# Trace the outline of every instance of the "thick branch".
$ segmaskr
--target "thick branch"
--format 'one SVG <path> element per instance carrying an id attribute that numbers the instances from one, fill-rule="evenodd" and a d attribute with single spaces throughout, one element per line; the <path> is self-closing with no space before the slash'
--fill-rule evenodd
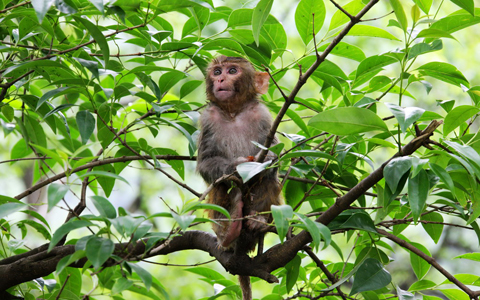
<path id="1" fill-rule="evenodd" d="M 114 254 L 119 257 L 133 261 L 159 255 L 167 255 L 174 252 L 195 249 L 207 252 L 214 257 L 229 271 L 235 274 L 246 275 L 253 275 L 261 278 L 269 282 L 273 282 L 277 281 L 275 277 L 262 269 L 263 266 L 258 266 L 253 263 L 252 259 L 245 255 L 240 257 L 234 256 L 234 252 L 226 252 L 219 248 L 216 237 L 212 234 L 200 231 L 188 231 L 180 235 L 175 237 L 170 240 L 164 241 L 157 247 L 150 251 L 150 253 L 145 253 L 145 241 L 139 241 L 134 244 L 128 243 L 116 244 Z M 56 247 L 48 253 L 45 245 L 38 248 L 22 254 L 10 257 L 0 261 L 0 293 L 13 286 L 41 277 L 46 276 L 55 271 L 57 264 L 62 258 L 75 252 L 75 245 L 67 245 Z M 72 265 L 72 267 L 82 268 L 86 260 L 85 258 Z M 107 267 L 118 263 L 113 260 L 109 260 L 103 265 Z"/>
<path id="2" fill-rule="evenodd" d="M 360 182 L 342 197 L 337 198 L 335 204 L 325 211 L 321 216 L 316 219 L 317 222 L 327 225 L 342 212 L 349 209 L 350 205 L 371 188 L 379 181 L 383 178 L 383 169 L 391 159 L 401 156 L 407 156 L 412 154 L 425 143 L 434 132 L 436 128 L 440 126 L 442 122 L 434 120 L 428 126 L 420 135 L 402 148 L 401 155 L 398 153 Z M 283 244 L 275 246 L 271 248 L 261 256 L 254 259 L 262 263 L 267 263 L 267 267 L 270 272 L 278 268 L 282 267 L 292 259 L 304 246 L 312 241 L 310 234 L 306 231 L 303 231 L 294 237 L 288 240 Z"/>

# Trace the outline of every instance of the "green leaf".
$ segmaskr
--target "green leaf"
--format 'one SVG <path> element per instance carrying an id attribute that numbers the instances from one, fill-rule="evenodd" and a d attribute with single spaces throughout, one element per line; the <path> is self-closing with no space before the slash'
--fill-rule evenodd
<path id="1" fill-rule="evenodd" d="M 241 45 L 236 41 L 231 39 L 222 38 L 218 38 L 210 41 L 204 45 L 203 49 L 205 50 L 220 49 L 226 49 L 234 51 L 242 55 L 245 55 L 245 52 Z"/>
<path id="2" fill-rule="evenodd" d="M 352 229 L 350 228 L 362 230 L 373 233 L 377 233 L 375 226 L 371 218 L 367 213 L 358 211 L 348 210 L 343 212 L 332 221 L 329 225 L 330 230 L 343 229 Z"/>
<path id="3" fill-rule="evenodd" d="M 432 5 L 433 0 L 414 0 L 414 1 L 422 11 L 426 14 L 428 14 L 430 9 Z"/>
<path id="4" fill-rule="evenodd" d="M 67 109 L 73 106 L 74 106 L 74 104 L 66 103 L 67 104 L 62 104 L 57 107 L 54 108 L 46 114 L 44 115 L 44 119 L 45 119 L 52 115 L 65 109 Z M 61 114 L 60 115 L 61 117 Z"/>
<path id="5" fill-rule="evenodd" d="M 88 69 L 92 74 L 92 75 L 98 79 L 99 76 L 98 63 L 97 61 L 87 60 L 80 58 L 75 57 L 75 58 L 80 64 Z"/>
<path id="6" fill-rule="evenodd" d="M 406 32 L 406 30 L 408 26 L 407 18 L 404 10 L 400 1 L 398 0 L 390 0 L 392 7 L 396 16 L 397 20 L 404 32 Z"/>
<path id="7" fill-rule="evenodd" d="M 34 9 L 39 23 L 41 24 L 46 14 L 52 5 L 54 1 L 55 0 L 32 0 L 31 3 Z"/>
<path id="8" fill-rule="evenodd" d="M 456 189 L 453 181 L 449 173 L 443 168 L 436 164 L 430 162 L 430 167 L 433 172 L 438 176 L 443 183 L 445 183 L 449 190 L 453 195 L 455 198 L 456 196 L 455 191 Z"/>
<path id="9" fill-rule="evenodd" d="M 78 129 L 82 140 L 82 144 L 86 144 L 87 143 L 95 128 L 95 119 L 93 115 L 87 110 L 81 110 L 83 111 L 79 111 L 76 115 L 76 120 Z"/>
<path id="10" fill-rule="evenodd" d="M 57 95 L 70 88 L 71 87 L 62 87 L 52 90 L 49 91 L 44 94 L 40 98 L 37 103 L 36 109 L 34 110 L 38 110 L 41 105 L 47 100 L 55 98 Z"/>
<path id="11" fill-rule="evenodd" d="M 354 45 L 343 42 L 339 42 L 334 48 L 331 52 L 332 55 L 336 55 L 342 57 L 348 58 L 360 62 L 367 58 L 362 50 L 362 49 Z M 320 51 L 324 51 L 330 44 L 330 43 L 322 45 L 317 49 Z"/>
<path id="12" fill-rule="evenodd" d="M 306 45 L 313 39 L 313 35 L 319 32 L 323 25 L 325 18 L 326 13 L 325 6 L 323 0 L 301 0 L 298 5 L 295 12 L 295 22 L 297 30 L 305 45 Z"/>
<path id="13" fill-rule="evenodd" d="M 454 259 L 466 259 L 474 261 L 480 262 L 480 254 L 479 252 L 475 252 L 473 253 L 467 253 L 454 257 Z"/>
<path id="14" fill-rule="evenodd" d="M 186 74 L 183 72 L 175 70 L 173 70 L 165 73 L 160 77 L 158 85 L 162 94 L 166 94 L 173 86 L 186 77 Z"/>
<path id="15" fill-rule="evenodd" d="M 294 285 L 295 285 L 299 275 L 299 272 L 301 264 L 301 259 L 299 255 L 297 254 L 292 260 L 285 265 L 286 275 L 286 289 L 288 294 L 292 289 Z"/>
<path id="16" fill-rule="evenodd" d="M 103 0 L 89 0 L 89 2 L 91 2 L 103 15 L 104 11 L 104 7 Z"/>
<path id="17" fill-rule="evenodd" d="M 108 218 L 116 218 L 117 214 L 116 213 L 115 207 L 113 206 L 109 200 L 101 196 L 91 196 L 92 201 L 95 207 L 99 212 L 101 216 Z"/>
<path id="18" fill-rule="evenodd" d="M 176 122 L 173 122 L 165 118 L 158 118 L 163 122 L 164 122 L 169 125 L 178 130 L 186 137 L 189 143 L 188 146 L 190 156 L 193 156 L 195 152 L 196 149 L 195 148 L 196 143 L 194 141 L 190 133 L 180 124 Z"/>
<path id="19" fill-rule="evenodd" d="M 133 263 L 127 262 L 127 263 L 130 267 L 141 279 L 145 285 L 146 289 L 148 290 L 150 289 L 152 285 L 153 279 L 152 275 L 146 270 L 138 265 L 139 264 Z"/>
<path id="20" fill-rule="evenodd" d="M 296 212 L 294 212 L 294 213 L 305 227 L 305 228 L 309 233 L 312 238 L 312 243 L 314 248 L 318 249 L 320 243 L 321 235 L 319 230 L 314 221 L 313 221 L 304 215 Z"/>
<path id="21" fill-rule="evenodd" d="M 293 110 L 288 109 L 286 113 L 288 117 L 290 117 L 294 122 L 306 135 L 310 135 L 310 132 L 308 127 L 305 123 L 303 119 Z"/>
<path id="22" fill-rule="evenodd" d="M 470 300 L 471 298 L 463 291 L 456 289 L 440 289 L 439 291 L 441 292 L 451 300 Z"/>
<path id="23" fill-rule="evenodd" d="M 203 209 L 214 210 L 219 212 L 226 216 L 229 220 L 231 218 L 229 213 L 226 209 L 221 206 L 213 204 L 205 203 L 195 202 L 185 207 L 184 210 L 186 212 L 195 210 L 199 209 Z"/>
<path id="24" fill-rule="evenodd" d="M 386 55 L 375 55 L 367 58 L 360 63 L 357 68 L 355 81 L 362 81 L 366 77 L 375 72 L 375 73 L 383 67 L 391 64 L 397 62 L 396 58 Z"/>
<path id="25" fill-rule="evenodd" d="M 17 124 L 23 124 L 24 126 L 25 132 L 22 131 L 22 133 L 27 143 L 30 143 L 41 146 L 45 148 L 46 148 L 46 136 L 42 126 L 38 122 L 26 114 L 24 117 L 23 123 L 18 118 L 17 120 Z"/>
<path id="26" fill-rule="evenodd" d="M 122 215 L 121 210 L 121 208 L 117 209 L 120 210 L 118 211 L 119 217 L 110 220 L 114 226 L 117 231 L 123 236 L 126 237 L 130 237 L 139 228 L 143 221 L 143 218 L 140 217 L 136 218 L 132 217 L 128 215 Z M 169 216 L 171 216 L 170 213 L 165 213 Z"/>
<path id="27" fill-rule="evenodd" d="M 289 221 L 293 216 L 293 210 L 291 206 L 287 205 L 272 205 L 271 207 L 272 215 L 274 220 L 278 235 L 280 239 L 280 240 L 282 244 L 284 240 L 288 231 L 289 225 Z"/>
<path id="28" fill-rule="evenodd" d="M 111 178 L 120 180 L 128 184 L 130 183 L 127 180 L 120 176 L 116 174 L 108 172 L 102 171 L 92 171 L 84 174 L 79 175 L 79 177 L 83 179 L 85 177 L 91 176 L 95 176 L 102 177 L 100 176 Z"/>
<path id="29" fill-rule="evenodd" d="M 98 176 L 96 179 L 102 188 L 104 192 L 106 197 L 109 197 L 115 185 L 115 178 L 111 176 Z M 110 164 L 104 164 L 106 165 L 102 165 L 95 167 L 94 172 L 103 172 L 103 174 L 112 174 L 116 175 L 115 173 L 116 171 L 114 167 Z"/>
<path id="30" fill-rule="evenodd" d="M 414 272 L 419 280 L 423 279 L 428 272 L 431 266 L 430 264 L 419 256 L 412 252 L 410 252 L 410 263 L 412 267 Z M 416 248 L 418 249 L 427 255 L 431 257 L 431 255 L 427 248 L 421 244 L 415 243 L 410 243 Z"/>
<path id="31" fill-rule="evenodd" d="M 124 277 L 120 277 L 119 279 L 115 280 L 113 285 L 111 289 L 111 293 L 114 295 L 122 292 L 132 287 L 134 283 L 130 280 Z"/>
<path id="32" fill-rule="evenodd" d="M 475 222 L 480 215 L 480 191 L 476 190 L 475 189 L 474 194 L 471 208 L 471 212 L 467 221 L 467 225 L 470 225 Z"/>
<path id="33" fill-rule="evenodd" d="M 362 262 L 360 266 L 354 276 L 355 279 L 351 290 L 350 295 L 353 295 L 365 291 L 377 290 L 386 286 L 391 282 L 391 276 L 388 271 L 386 271 L 380 261 L 373 258 L 368 258 Z"/>
<path id="34" fill-rule="evenodd" d="M 418 68 L 419 73 L 425 76 L 429 76 L 440 80 L 450 84 L 458 86 L 463 85 L 467 87 L 469 86 L 469 82 L 459 70 L 454 66 L 450 64 L 442 62 L 431 62 L 423 65 Z"/>
<path id="35" fill-rule="evenodd" d="M 0 219 L 4 218 L 15 212 L 16 212 L 27 207 L 27 205 L 23 203 L 19 202 L 13 202 L 9 203 L 5 203 L 1 205 L 0 206 Z"/>
<path id="36" fill-rule="evenodd" d="M 192 268 L 184 269 L 187 271 L 201 276 L 210 280 L 218 281 L 223 280 L 226 278 L 220 273 L 212 269 L 204 267 L 194 267 Z"/>
<path id="37" fill-rule="evenodd" d="M 331 232 L 329 228 L 323 224 L 318 222 L 315 222 L 315 224 L 320 233 L 322 237 L 324 242 L 324 247 L 321 249 L 324 249 L 328 247 L 331 243 Z M 373 226 L 373 223 L 372 224 Z"/>
<path id="38" fill-rule="evenodd" d="M 316 129 L 328 132 L 337 135 L 348 135 L 361 133 L 375 130 L 388 131 L 388 128 L 382 119 L 370 110 L 364 108 L 354 107 L 339 107 L 319 113 L 309 121 L 309 126 L 315 127 Z"/>
<path id="39" fill-rule="evenodd" d="M 428 290 L 436 286 L 437 285 L 433 282 L 428 280 L 419 280 L 411 285 L 408 290 L 408 291 L 413 292 L 424 290 Z"/>
<path id="40" fill-rule="evenodd" d="M 448 113 L 444 120 L 443 133 L 444 137 L 448 135 L 452 131 L 471 118 L 480 112 L 480 108 L 474 106 L 466 105 L 462 105 L 456 107 Z"/>
<path id="41" fill-rule="evenodd" d="M 63 166 L 64 162 L 63 158 L 58 154 L 54 151 L 35 144 L 31 143 L 31 147 L 32 145 L 37 151 L 37 153 L 42 154 L 48 156 L 60 165 Z"/>
<path id="42" fill-rule="evenodd" d="M 350 21 L 350 19 L 345 13 L 338 9 L 338 11 L 337 9 L 332 17 L 328 31 L 330 31 Z M 341 7 L 351 15 L 357 15 L 365 5 L 361 0 L 354 0 Z"/>
<path id="43" fill-rule="evenodd" d="M 65 256 L 59 261 L 56 267 L 56 271 L 57 273 L 61 273 L 63 270 L 76 261 L 80 259 L 85 257 L 85 251 L 81 250 L 78 250 L 73 253 L 73 254 Z"/>
<path id="44" fill-rule="evenodd" d="M 67 268 L 60 274 L 58 274 L 58 282 L 62 282 L 62 287 L 63 289 L 61 293 L 59 292 L 62 296 L 61 298 L 68 299 L 75 299 L 75 295 L 79 295 L 81 293 L 82 285 L 82 272 L 77 268 Z M 51 290 L 48 287 L 47 290 Z"/>
<path id="45" fill-rule="evenodd" d="M 46 211 L 50 211 L 54 206 L 58 204 L 58 203 L 66 194 L 69 190 L 71 188 L 67 185 L 53 183 L 48 186 L 48 210 Z"/>
<path id="46" fill-rule="evenodd" d="M 6 69 L 4 73 L 3 74 L 4 77 L 14 71 L 19 72 L 30 69 L 34 69 L 37 70 L 36 66 L 37 67 L 44 69 L 42 68 L 61 68 L 65 69 L 68 68 L 64 65 L 56 61 L 48 60 L 38 60 L 34 61 L 31 61 L 12 66 Z"/>
<path id="47" fill-rule="evenodd" d="M 94 236 L 89 239 L 86 244 L 85 250 L 86 256 L 95 268 L 96 269 L 100 268 L 107 260 L 113 253 L 115 246 L 113 242 L 109 239 Z"/>
<path id="48" fill-rule="evenodd" d="M 299 151 L 290 152 L 282 156 L 280 160 L 282 161 L 289 160 L 292 158 L 303 157 L 314 157 L 323 158 L 328 160 L 337 161 L 337 159 L 331 155 L 327 153 L 319 151 L 313 150 L 297 150 Z"/>
<path id="49" fill-rule="evenodd" d="M 420 170 L 424 169 L 424 166 L 430 161 L 427 159 L 421 159 L 417 157 L 413 156 L 411 158 L 412 165 L 411 174 L 412 177 L 417 175 L 420 171 Z"/>
<path id="50" fill-rule="evenodd" d="M 360 25 L 356 24 L 348 33 L 349 36 L 361 36 L 374 37 L 388 39 L 397 41 L 401 41 L 400 40 L 385 30 L 380 28 L 368 25 Z"/>
<path id="51" fill-rule="evenodd" d="M 415 177 L 410 177 L 408 181 L 408 198 L 411 209 L 414 222 L 418 222 L 417 221 L 424 209 L 428 194 L 429 188 L 429 180 L 427 172 L 425 170 L 421 170 Z"/>
<path id="52" fill-rule="evenodd" d="M 432 24 L 431 29 L 438 29 L 450 33 L 452 33 L 468 27 L 480 23 L 480 16 L 475 16 L 468 14 L 453 14 L 443 18 L 437 21 Z"/>
<path id="53" fill-rule="evenodd" d="M 398 157 L 400 158 L 395 158 L 390 161 L 384 168 L 383 172 L 386 182 L 390 188 L 391 191 L 396 191 L 398 184 L 405 173 L 406 173 L 410 170 L 412 165 L 410 157 Z"/>
<path id="54" fill-rule="evenodd" d="M 261 29 L 268 17 L 273 4 L 273 0 L 260 0 L 253 10 L 252 23 L 252 30 L 254 39 L 257 46 L 259 46 L 260 39 L 259 38 Z"/>
<path id="55" fill-rule="evenodd" d="M 431 44 L 425 43 L 419 43 L 414 45 L 410 50 L 408 54 L 408 58 L 409 60 L 414 58 L 420 55 L 431 52 L 436 51 L 443 49 L 443 43 L 441 39 L 436 39 L 438 40 L 434 40 Z"/>
<path id="56" fill-rule="evenodd" d="M 404 108 L 396 105 L 392 103 L 385 103 L 385 104 L 393 114 L 399 123 L 399 127 L 404 134 L 408 128 L 422 116 L 425 111 L 424 109 L 416 107 L 408 107 Z"/>
<path id="57" fill-rule="evenodd" d="M 441 298 L 434 296 L 423 295 L 423 296 L 422 300 L 443 300 L 443 298 Z"/>
<path id="58" fill-rule="evenodd" d="M 453 3 L 465 10 L 473 16 L 475 16 L 475 9 L 474 0 L 449 0 Z"/>
<path id="59" fill-rule="evenodd" d="M 443 218 L 441 214 L 434 212 L 422 215 L 420 220 L 425 221 L 430 223 L 423 223 L 422 221 L 422 226 L 436 244 L 437 244 L 440 238 L 443 231 L 444 225 L 442 224 L 434 224 L 437 223 L 443 223 Z"/>
<path id="60" fill-rule="evenodd" d="M 477 165 L 475 166 L 480 166 L 480 156 L 478 152 L 473 148 L 467 145 L 462 145 L 455 142 L 445 140 L 444 142 L 449 146 L 456 150 L 460 155 L 472 161 Z M 476 175 L 480 178 L 479 174 Z"/>
<path id="61" fill-rule="evenodd" d="M 438 29 L 432 28 L 428 28 L 423 30 L 418 33 L 417 38 L 435 38 L 433 39 L 442 38 L 448 38 L 456 40 L 451 34 L 445 31 Z"/>
<path id="62" fill-rule="evenodd" d="M 203 82 L 202 80 L 190 80 L 183 84 L 180 90 L 180 96 L 181 100 L 183 98 L 192 92 L 200 86 Z"/>
<path id="63" fill-rule="evenodd" d="M 198 31 L 198 35 L 201 35 L 201 31 L 207 24 L 210 18 L 210 11 L 208 8 L 200 6 L 195 6 L 189 10 L 192 14 L 192 17 L 186 21 L 182 30 L 182 37 L 184 37 L 197 31 Z M 169 36 L 173 32 L 166 32 L 161 35 L 157 35 L 159 42 L 161 42 L 165 38 Z"/>
<path id="64" fill-rule="evenodd" d="M 240 164 L 236 167 L 236 169 L 243 181 L 245 183 L 264 170 L 271 164 L 271 161 L 267 161 L 263 163 L 253 162 L 247 162 Z"/>
<path id="65" fill-rule="evenodd" d="M 396 290 L 398 298 L 398 300 L 415 300 L 415 296 L 411 293 L 407 291 L 402 290 L 399 286 L 396 286 Z"/>
<path id="66" fill-rule="evenodd" d="M 195 219 L 195 216 L 193 215 L 180 215 L 174 212 L 171 212 L 172 217 L 173 217 L 183 231 L 186 231 L 190 225 Z"/>
<path id="67" fill-rule="evenodd" d="M 98 28 L 98 27 L 85 18 L 74 16 L 73 17 L 78 23 L 82 23 L 88 31 L 99 46 L 101 50 L 105 64 L 105 66 L 108 64 L 110 52 L 108 44 L 106 38 Z M 103 0 L 92 0 L 94 4 L 99 4 L 95 6 L 103 13 Z"/>
<path id="68" fill-rule="evenodd" d="M 52 250 L 61 239 L 66 235 L 72 231 L 83 227 L 91 226 L 95 226 L 94 224 L 89 221 L 84 220 L 72 219 L 71 220 L 64 224 L 59 227 L 55 232 L 52 237 L 52 239 L 49 245 L 48 251 Z"/>

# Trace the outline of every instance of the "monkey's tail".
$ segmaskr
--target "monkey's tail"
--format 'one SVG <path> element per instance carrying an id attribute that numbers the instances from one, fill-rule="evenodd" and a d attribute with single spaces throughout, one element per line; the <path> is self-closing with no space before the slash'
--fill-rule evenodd
<path id="1" fill-rule="evenodd" d="M 239 283 L 242 291 L 243 299 L 244 300 L 252 300 L 252 290 L 249 276 L 245 276 L 239 275 Z"/>

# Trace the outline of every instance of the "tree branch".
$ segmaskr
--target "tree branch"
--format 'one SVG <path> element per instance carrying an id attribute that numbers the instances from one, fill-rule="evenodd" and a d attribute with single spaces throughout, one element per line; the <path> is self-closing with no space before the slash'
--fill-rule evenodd
<path id="1" fill-rule="evenodd" d="M 74 169 L 68 169 L 64 172 L 60 173 L 45 180 L 36 184 L 30 188 L 14 197 L 15 199 L 19 200 L 31 194 L 41 188 L 53 182 L 72 174 L 88 169 L 103 165 L 114 163 L 128 162 L 138 160 L 147 160 L 152 158 L 149 156 L 124 156 L 120 157 L 114 158 L 109 158 L 101 160 L 93 161 L 81 166 Z M 163 160 L 190 160 L 195 161 L 196 157 L 183 156 L 167 155 L 157 155 L 156 158 Z"/>
<path id="2" fill-rule="evenodd" d="M 406 241 L 382 229 L 377 229 L 378 233 L 385 236 L 402 247 L 414 253 L 430 264 L 430 265 L 436 269 L 449 280 L 454 284 L 464 291 L 464 292 L 468 294 L 471 299 L 478 299 L 475 292 L 470 289 L 451 274 L 447 271 L 439 264 L 437 263 L 435 259 L 427 255 L 423 252 Z"/>
<path id="3" fill-rule="evenodd" d="M 308 70 L 300 76 L 295 86 L 292 90 L 288 97 L 288 99 L 283 105 L 274 121 L 264 145 L 268 149 L 275 138 L 275 134 L 282 119 L 286 113 L 289 107 L 295 100 L 296 96 L 307 80 L 315 71 L 331 52 L 349 32 L 353 26 L 360 22 L 361 18 L 380 0 L 372 0 L 354 17 L 352 17 L 350 22 L 345 27 L 333 40 L 329 45 L 322 53 L 321 55 L 318 55 L 316 60 Z M 262 151 L 257 161 L 263 162 L 269 150 L 262 150 Z"/>

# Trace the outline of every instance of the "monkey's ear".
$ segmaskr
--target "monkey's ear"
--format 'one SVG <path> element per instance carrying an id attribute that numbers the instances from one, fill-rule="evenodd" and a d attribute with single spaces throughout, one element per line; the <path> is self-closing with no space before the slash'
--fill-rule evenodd
<path id="1" fill-rule="evenodd" d="M 263 94 L 267 93 L 268 89 L 270 76 L 269 75 L 267 72 L 256 72 L 255 75 L 255 86 L 257 93 L 262 94 Z"/>

